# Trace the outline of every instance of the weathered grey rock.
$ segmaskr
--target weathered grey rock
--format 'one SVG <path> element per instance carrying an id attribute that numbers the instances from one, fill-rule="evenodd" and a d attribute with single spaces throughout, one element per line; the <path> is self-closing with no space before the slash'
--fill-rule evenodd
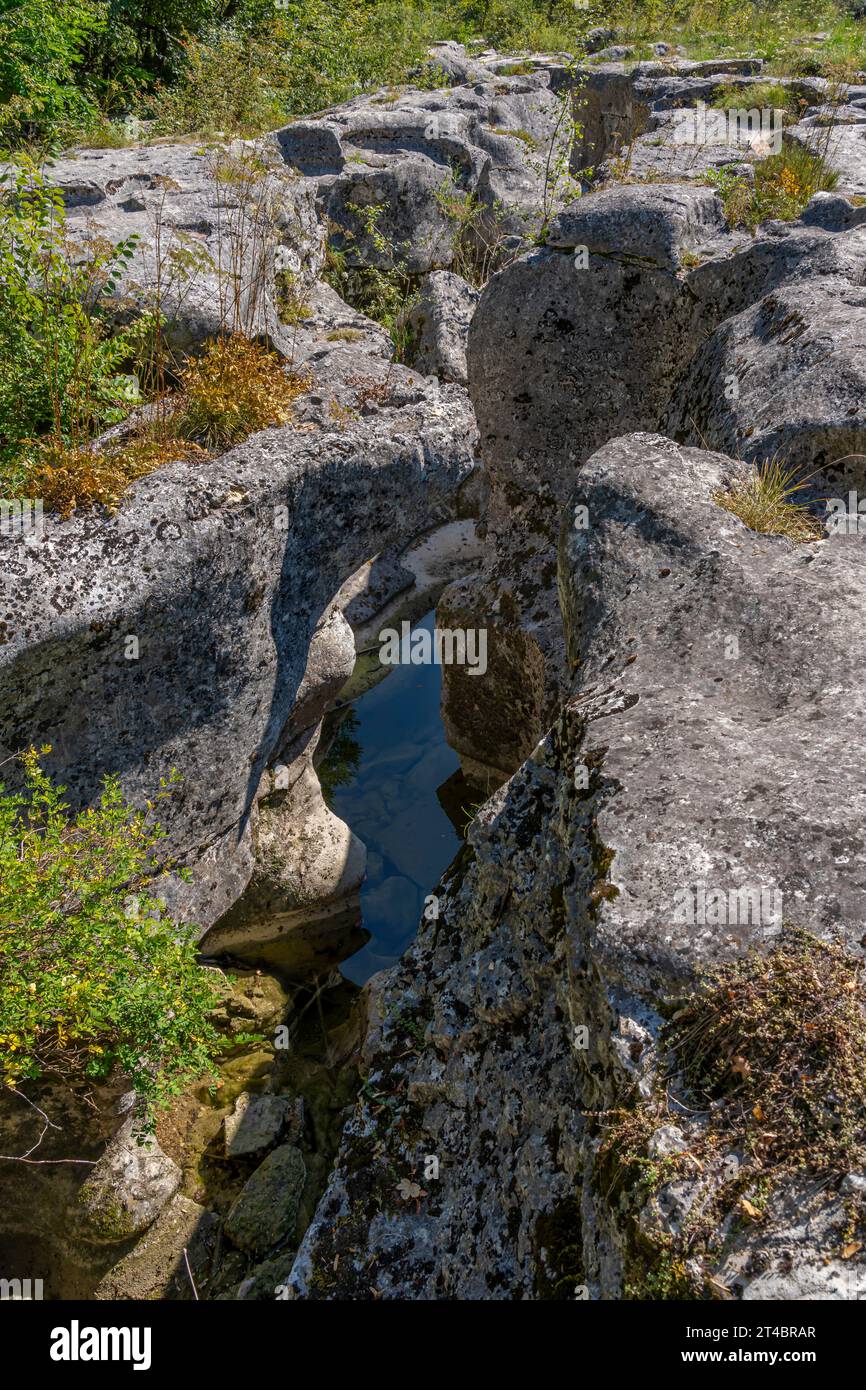
<path id="1" fill-rule="evenodd" d="M 211 463 L 167 465 L 133 486 L 115 517 L 81 514 L 65 522 L 46 518 L 43 537 L 5 536 L 0 590 L 6 640 L 0 649 L 0 726 L 4 757 L 32 743 L 53 745 L 44 765 L 68 787 L 73 805 L 92 801 L 106 772 L 119 772 L 125 794 L 137 805 L 153 795 L 173 765 L 183 777 L 160 816 L 168 834 L 165 850 L 204 873 L 191 883 L 161 881 L 172 908 L 207 929 L 232 905 L 252 871 L 252 833 L 256 801 L 264 774 L 279 753 L 305 670 L 312 637 L 343 581 L 382 547 L 382 538 L 405 539 L 449 517 L 461 482 L 473 468 L 475 428 L 465 393 L 348 349 L 333 346 L 310 357 L 311 391 L 298 402 L 295 424 L 264 432 Z M 138 638 L 138 660 L 126 659 L 128 635 Z"/>
<path id="2" fill-rule="evenodd" d="M 488 554 L 480 572 L 448 589 L 439 604 L 440 625 L 486 629 L 490 678 L 481 682 L 456 665 L 443 668 L 443 711 L 450 740 L 459 753 L 466 773 L 488 791 L 521 763 L 555 715 L 564 686 L 561 634 L 555 599 L 555 540 L 561 507 L 573 485 L 576 470 L 591 451 L 613 435 L 657 421 L 687 361 L 699 344 L 706 328 L 678 264 L 688 247 L 719 232 L 722 210 L 712 190 L 650 184 L 592 194 L 553 222 L 550 246 L 527 255 L 495 276 L 484 291 L 469 330 L 469 378 L 491 492 L 484 518 Z"/>
<path id="3" fill-rule="evenodd" d="M 488 75 L 488 70 L 483 62 L 470 57 L 463 45 L 453 41 L 447 41 L 432 45 L 428 57 L 428 65 L 446 75 L 455 86 L 483 79 Z"/>
<path id="4" fill-rule="evenodd" d="M 749 89 L 762 81 L 762 60 L 729 58 L 695 62 L 672 56 L 664 61 L 641 62 L 628 71 L 622 61 L 609 61 L 589 68 L 588 78 L 575 95 L 576 112 L 583 131 L 572 152 L 571 170 L 584 179 L 622 181 L 703 181 L 708 171 L 736 167 L 738 175 L 748 177 L 749 164 L 776 148 L 778 133 L 761 128 L 760 114 L 729 129 L 726 140 L 719 141 L 714 123 L 718 118 L 713 109 L 697 115 L 698 105 L 711 106 L 720 95 L 730 94 L 730 109 L 745 112 L 753 110 Z M 784 133 L 786 138 L 800 139 L 814 147 L 817 135 L 811 125 L 829 88 L 823 78 L 774 78 L 803 103 L 804 121 Z M 847 147 L 843 136 L 838 162 L 841 169 L 853 157 L 854 136 Z M 856 103 L 856 87 L 848 101 Z"/>
<path id="5" fill-rule="evenodd" d="M 581 1112 L 607 1109 L 653 1078 L 660 1001 L 692 981 L 699 968 L 773 941 L 779 925 L 751 907 L 721 928 L 677 919 L 677 893 L 701 883 L 738 891 L 771 887 L 782 892 L 784 917 L 857 951 L 866 923 L 866 881 L 858 848 L 866 799 L 849 750 L 858 743 L 866 694 L 857 657 L 866 580 L 860 536 L 800 546 L 749 531 L 713 500 L 737 464 L 718 455 L 682 448 L 660 436 L 640 434 L 609 443 L 583 466 L 573 504 L 588 507 L 589 527 L 563 526 L 559 582 L 577 690 L 559 721 L 519 771 L 478 813 L 469 831 L 469 848 L 439 886 L 439 920 L 423 924 L 406 962 L 372 984 L 364 1066 L 374 1087 L 386 1075 L 393 1104 L 387 1123 L 363 1097 L 344 1137 L 340 1158 L 290 1277 L 294 1297 L 483 1298 L 569 1297 L 583 1284 L 594 1298 L 622 1298 L 625 1277 L 634 1278 L 633 1217 L 647 1239 L 663 1243 L 689 1210 L 708 1210 L 715 1173 L 664 1188 L 653 1205 L 635 1194 L 623 1219 L 594 1172 L 597 1142 Z M 731 1230 L 724 1255 L 698 1260 L 697 1281 L 737 1288 L 743 1298 L 859 1297 L 859 1269 L 847 1289 L 839 1282 L 837 1198 L 812 1188 L 811 1212 L 791 1224 L 798 1193 L 784 1183 L 761 1229 Z M 793 1231 L 797 1258 L 780 1280 L 754 1259 L 757 1242 L 783 1245 Z M 423 1046 L 406 1049 L 406 1017 L 423 1027 Z M 423 1180 L 425 1154 L 439 1157 L 439 1180 Z"/>
<path id="6" fill-rule="evenodd" d="M 821 227 L 829 231 L 842 231 L 866 223 L 866 205 L 858 206 L 841 194 L 826 192 L 819 192 L 814 195 L 801 216 L 801 220 L 804 225 Z"/>
<path id="7" fill-rule="evenodd" d="M 812 125 L 802 122 L 789 128 L 786 133 L 787 137 L 810 149 L 819 148 L 828 162 L 838 173 L 840 191 L 857 196 L 866 196 L 866 125 L 834 122 L 832 129 L 826 132 L 826 137 L 816 140 L 816 131 Z"/>
<path id="8" fill-rule="evenodd" d="M 676 390 L 661 425 L 672 437 L 754 460 L 777 457 L 806 473 L 838 463 L 841 477 L 861 477 L 863 463 L 856 458 L 866 450 L 866 357 L 866 292 L 862 285 L 862 266 L 866 248 L 866 231 L 856 228 L 824 246 L 794 274 L 742 312 L 726 320 L 700 348 Z"/>
<path id="9" fill-rule="evenodd" d="M 447 271 L 437 271 L 425 277 L 418 297 L 414 302 L 407 317 L 409 329 L 413 336 L 414 348 L 412 360 L 416 370 L 464 385 L 467 381 L 466 354 L 469 326 L 481 293 L 459 276 Z"/>
<path id="10" fill-rule="evenodd" d="M 497 72 L 493 61 L 475 66 L 467 84 L 428 91 L 386 91 L 352 100 L 318 118 L 294 122 L 269 138 L 288 165 L 316 182 L 323 212 L 334 226 L 333 244 L 344 253 L 350 265 L 401 266 L 413 274 L 450 266 L 461 231 L 460 219 L 448 213 L 448 201 L 476 197 L 487 210 L 494 233 L 522 233 L 541 223 L 545 199 L 545 170 L 550 152 L 554 163 L 561 149 L 567 157 L 567 132 L 551 69 L 541 65 L 535 73 L 512 76 Z"/>
<path id="11" fill-rule="evenodd" d="M 394 354 L 394 343 L 388 331 L 380 324 L 368 318 L 344 302 L 336 292 L 325 281 L 317 281 L 302 302 L 301 314 L 292 326 L 290 361 L 296 368 L 301 366 L 314 354 L 331 347 L 350 347 L 354 350 L 390 361 Z"/>
<path id="12" fill-rule="evenodd" d="M 602 190 L 592 197 L 583 199 L 552 220 L 545 243 L 551 248 L 572 250 L 584 246 L 592 253 L 640 260 L 673 271 L 680 270 L 683 252 L 694 251 L 724 231 L 725 221 L 721 200 L 712 189 L 672 185 L 651 185 L 638 191 L 629 186 Z"/>
<path id="13" fill-rule="evenodd" d="M 84 243 L 94 237 L 117 243 L 131 236 L 138 238 L 133 257 L 124 268 L 118 287 L 121 314 L 154 306 L 159 297 L 168 341 L 179 351 L 190 350 L 221 331 L 241 327 L 252 336 L 267 335 L 278 349 L 291 356 L 291 335 L 279 315 L 277 275 L 289 275 L 301 296 L 310 290 L 324 261 L 324 230 L 316 211 L 315 188 L 289 175 L 282 162 L 269 157 L 266 145 L 240 141 L 204 150 L 192 144 L 161 144 L 145 147 L 77 151 L 48 165 L 47 176 L 64 193 L 69 237 Z"/>
<path id="14" fill-rule="evenodd" d="M 625 62 L 634 56 L 634 49 L 628 45 L 616 44 L 611 44 L 595 50 L 593 55 L 597 62 Z"/>
<path id="15" fill-rule="evenodd" d="M 144 1136 L 136 1133 L 134 1116 L 130 1115 L 107 1147 L 78 1192 L 70 1213 L 76 1236 L 84 1241 L 100 1245 L 120 1243 L 139 1235 L 153 1223 L 177 1191 L 181 1180 L 181 1169 L 165 1155 L 152 1135 Z"/>
<path id="16" fill-rule="evenodd" d="M 209 1278 L 218 1242 L 221 1223 L 218 1216 L 178 1193 L 166 1207 L 147 1233 L 100 1281 L 91 1296 L 97 1300 L 175 1300 L 190 1301 L 207 1295 Z"/>
<path id="17" fill-rule="evenodd" d="M 263 1094 L 256 1097 L 245 1091 L 236 1100 L 233 1113 L 224 1120 L 224 1145 L 226 1158 L 239 1158 L 261 1153 L 275 1145 L 281 1134 L 290 1112 L 291 1102 L 287 1096 Z"/>
<path id="18" fill-rule="evenodd" d="M 552 536 L 577 467 L 608 438 L 634 428 L 660 429 L 682 442 L 707 445 L 750 459 L 780 454 L 809 468 L 841 459 L 835 483 L 860 475 L 855 456 L 863 452 L 861 371 L 862 233 L 855 224 L 838 234 L 814 225 L 775 224 L 758 237 L 725 231 L 720 201 L 705 187 L 648 183 L 594 191 L 553 220 L 545 250 L 530 253 L 495 277 L 485 290 L 472 321 L 468 354 L 470 383 L 490 492 L 483 520 L 488 550 L 481 571 L 445 592 L 439 620 L 488 629 L 492 679 L 482 688 L 458 668 L 445 668 L 443 699 L 446 726 L 467 774 L 488 788 L 519 764 L 553 717 L 565 686 L 553 589 Z M 837 210 L 828 226 L 846 228 L 849 219 Z"/>
<path id="19" fill-rule="evenodd" d="M 241 1282 L 237 1289 L 235 1296 L 238 1301 L 273 1301 L 284 1297 L 283 1291 L 294 1260 L 294 1252 L 286 1252 L 271 1260 L 265 1261 L 255 1267 Z"/>
<path id="20" fill-rule="evenodd" d="M 272 1151 L 250 1177 L 230 1210 L 225 1223 L 225 1234 L 240 1249 L 253 1253 L 266 1251 L 290 1233 L 295 1221 L 306 1175 L 304 1160 L 299 1150 L 291 1145 L 284 1145 Z"/>
<path id="21" fill-rule="evenodd" d="M 866 1296 L 866 1266 L 855 1258 L 843 1258 L 841 1252 L 849 1242 L 846 1232 L 850 1209 L 840 1196 L 815 1191 L 815 1185 L 800 1181 L 772 1195 L 760 1226 L 741 1233 L 714 1276 L 715 1286 L 730 1290 L 729 1297 L 740 1297 L 745 1301 L 863 1301 Z"/>
<path id="22" fill-rule="evenodd" d="M 273 766 L 263 779 L 252 836 L 255 866 L 246 888 L 208 937 L 210 951 L 239 950 L 281 937 L 302 924 L 335 916 L 357 902 L 366 867 L 366 852 L 362 843 L 325 803 L 312 760 L 318 746 L 323 715 L 353 671 L 356 653 L 352 631 L 340 611 L 332 607 L 322 618 L 311 640 L 306 669 L 291 714 L 275 754 Z"/>
<path id="23" fill-rule="evenodd" d="M 677 1125 L 665 1125 L 656 1130 L 651 1136 L 648 1142 L 647 1148 L 650 1157 L 667 1157 L 678 1153 L 687 1147 L 683 1131 Z"/>

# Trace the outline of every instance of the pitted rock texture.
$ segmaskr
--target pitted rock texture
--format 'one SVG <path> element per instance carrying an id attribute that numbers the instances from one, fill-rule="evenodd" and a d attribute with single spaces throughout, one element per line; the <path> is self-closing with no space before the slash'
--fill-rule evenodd
<path id="1" fill-rule="evenodd" d="M 856 655 L 865 580 L 862 537 L 835 538 L 802 547 L 751 532 L 713 499 L 739 465 L 723 456 L 682 448 L 661 436 L 637 434 L 612 442 L 585 463 L 574 501 L 589 508 L 588 528 L 564 527 L 559 577 L 576 690 L 555 726 L 515 775 L 480 809 L 469 831 L 469 846 L 442 879 L 437 920 L 425 922 L 405 963 L 373 982 L 365 1057 L 367 1085 L 345 1134 L 337 1166 L 289 1281 L 300 1298 L 572 1298 L 584 1286 L 592 1298 L 621 1298 L 635 1267 L 634 1229 L 661 1236 L 702 1193 L 688 1188 L 612 1205 L 596 1177 L 591 1112 L 621 1105 L 635 1083 L 652 1085 L 660 1004 L 708 964 L 771 944 L 778 927 L 751 914 L 723 929 L 678 921 L 675 894 L 694 885 L 782 890 L 785 917 L 862 954 L 866 901 L 860 834 L 866 807 L 850 749 L 859 744 L 866 693 Z M 760 1230 L 733 1230 L 723 1252 L 691 1272 L 744 1298 L 862 1296 L 863 1266 L 841 1270 L 836 1256 L 843 1207 L 834 1193 L 812 1194 L 808 1223 L 795 1221 L 800 1192 L 783 1184 Z M 786 1242 L 796 1228 L 797 1259 L 792 1267 Z M 438 1179 L 424 1174 L 430 1155 L 438 1159 Z"/>
<path id="2" fill-rule="evenodd" d="M 189 351 L 220 332 L 241 329 L 253 337 L 264 334 L 285 356 L 292 356 L 292 331 L 281 319 L 279 277 L 287 275 L 300 296 L 310 291 L 323 264 L 325 232 L 316 209 L 315 190 L 294 176 L 259 143 L 238 141 L 204 150 L 191 144 L 169 144 L 113 150 L 83 150 L 50 162 L 45 177 L 63 193 L 70 241 L 85 244 L 93 238 L 115 244 L 135 236 L 134 256 L 123 268 L 116 295 L 120 317 L 160 306 L 167 340 L 177 351 Z"/>
<path id="3" fill-rule="evenodd" d="M 397 262 L 414 275 L 451 266 L 461 231 L 460 221 L 448 211 L 448 200 L 475 197 L 499 233 L 523 234 L 539 226 L 545 199 L 545 171 L 549 159 L 568 158 L 568 124 L 553 88 L 556 65 L 518 76 L 496 71 L 510 64 L 492 58 L 468 63 L 459 85 L 427 91 L 388 90 L 355 99 L 317 117 L 296 121 L 269 137 L 289 167 L 315 183 L 323 216 L 333 225 L 333 243 L 351 265 L 389 266 Z"/>
<path id="4" fill-rule="evenodd" d="M 251 821 L 264 772 L 281 749 L 317 626 L 344 580 L 381 547 L 383 537 L 406 539 L 452 514 L 460 483 L 473 467 L 475 426 L 463 392 L 348 349 L 328 348 L 310 358 L 311 390 L 298 402 L 294 424 L 263 432 L 213 462 L 169 465 L 131 487 L 115 517 L 84 513 L 63 523 L 47 517 L 43 537 L 5 537 L 0 593 L 7 625 L 0 653 L 0 724 L 4 759 L 26 745 L 53 745 L 44 765 L 68 787 L 73 805 L 93 801 L 104 773 L 118 772 L 127 798 L 141 806 L 174 766 L 182 776 L 161 817 L 172 857 L 204 870 L 192 883 L 165 884 L 171 906 L 206 930 L 236 899 L 252 871 Z"/>

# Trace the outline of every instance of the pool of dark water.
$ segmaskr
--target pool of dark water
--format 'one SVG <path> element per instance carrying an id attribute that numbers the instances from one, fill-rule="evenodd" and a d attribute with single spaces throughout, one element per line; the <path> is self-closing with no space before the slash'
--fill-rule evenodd
<path id="1" fill-rule="evenodd" d="M 444 807 L 448 804 L 457 823 L 461 821 L 459 759 L 447 743 L 440 713 L 441 667 L 400 665 L 342 712 L 342 721 L 319 770 L 329 805 L 366 845 L 368 853 L 367 876 L 361 891 L 362 922 L 371 939 L 339 968 L 346 978 L 358 984 L 399 959 L 416 934 L 425 901 L 464 841 Z M 414 626 L 433 630 L 435 616 L 432 612 Z"/>

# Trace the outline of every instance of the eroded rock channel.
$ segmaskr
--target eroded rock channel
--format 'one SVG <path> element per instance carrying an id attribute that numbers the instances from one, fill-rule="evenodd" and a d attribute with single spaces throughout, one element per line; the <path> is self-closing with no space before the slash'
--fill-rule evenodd
<path id="1" fill-rule="evenodd" d="M 821 149 L 839 177 L 792 218 L 747 229 L 733 221 L 711 173 L 735 167 L 747 187 L 763 151 L 675 138 L 676 116 L 725 87 L 744 99 L 760 61 L 597 63 L 588 75 L 551 56 L 520 65 L 440 45 L 441 87 L 361 99 L 274 133 L 259 152 L 271 213 L 241 305 L 254 331 L 305 375 L 291 424 L 261 432 L 210 462 L 173 462 L 135 483 L 115 514 L 47 518 L 41 539 L 4 538 L 0 761 L 35 743 L 81 807 L 111 771 L 132 801 L 145 801 L 173 767 L 181 776 L 164 814 L 172 866 L 159 888 L 177 919 L 198 923 L 204 967 L 225 972 L 220 1025 L 231 1034 L 258 1033 L 224 1062 L 218 1088 L 182 1094 L 144 1148 L 133 1139 L 121 1085 L 84 1107 L 44 1094 L 67 1115 L 41 1153 L 86 1161 L 88 1175 L 3 1168 L 0 1249 L 12 1265 L 49 1251 L 55 1296 L 265 1299 L 863 1298 L 866 1278 L 859 1252 L 863 1175 L 852 1160 L 818 1185 L 770 1160 L 766 1137 L 715 1131 L 719 1107 L 668 1103 L 670 1003 L 715 970 L 784 950 L 790 931 L 809 934 L 809 971 L 860 967 L 866 930 L 862 785 L 864 562 L 860 532 L 823 527 L 825 500 L 862 491 L 866 438 L 866 163 L 861 132 L 866 85 L 848 84 L 843 119 Z M 115 236 L 148 216 L 148 187 L 176 228 L 195 223 L 214 250 L 212 195 L 191 149 L 144 151 L 87 152 L 55 167 L 68 204 Z M 360 697 L 382 629 L 424 619 L 435 603 L 438 628 L 485 634 L 485 674 L 452 663 L 434 683 L 413 696 L 411 664 Z M 808 475 L 805 540 L 758 532 L 724 504 L 757 466 L 777 457 Z M 415 289 L 400 365 L 384 331 L 321 277 L 327 229 L 347 296 L 397 243 Z M 193 350 L 212 332 L 213 284 L 177 305 L 176 341 Z M 820 79 L 791 79 L 802 106 L 784 139 L 807 149 L 828 94 Z M 442 782 L 451 819 L 376 789 L 394 771 L 429 794 Z M 40 1116 L 4 1097 L 4 1148 L 24 1153 Z M 489 215 L 466 233 L 442 208 L 445 176 Z M 537 151 L 564 145 L 576 186 L 550 187 Z M 481 228 L 497 226 L 496 258 L 473 284 Z M 599 1115 L 635 1118 L 620 1151 Z M 353 785 L 354 737 L 377 754 Z M 705 913 L 708 892 L 746 911 Z M 143 251 L 128 273 L 137 293 L 148 272 Z M 133 631 L 142 659 L 123 657 Z"/>

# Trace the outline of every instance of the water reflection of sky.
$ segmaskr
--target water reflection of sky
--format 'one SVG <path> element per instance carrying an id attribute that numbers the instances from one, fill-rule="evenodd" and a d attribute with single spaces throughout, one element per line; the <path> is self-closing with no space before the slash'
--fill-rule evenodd
<path id="1" fill-rule="evenodd" d="M 329 798 L 332 808 L 368 847 L 368 871 L 361 895 L 364 928 L 372 935 L 368 943 L 340 967 L 345 977 L 361 985 L 375 972 L 393 964 L 404 952 L 416 933 L 425 898 L 460 848 L 461 840 L 437 798 L 437 790 L 459 767 L 457 755 L 446 743 L 440 712 L 441 669 L 435 665 L 417 666 L 396 666 L 386 679 L 358 699 L 353 707 L 358 721 L 352 733 L 361 747 L 358 771 L 346 785 L 336 787 Z M 433 612 L 415 626 L 433 630 Z"/>

